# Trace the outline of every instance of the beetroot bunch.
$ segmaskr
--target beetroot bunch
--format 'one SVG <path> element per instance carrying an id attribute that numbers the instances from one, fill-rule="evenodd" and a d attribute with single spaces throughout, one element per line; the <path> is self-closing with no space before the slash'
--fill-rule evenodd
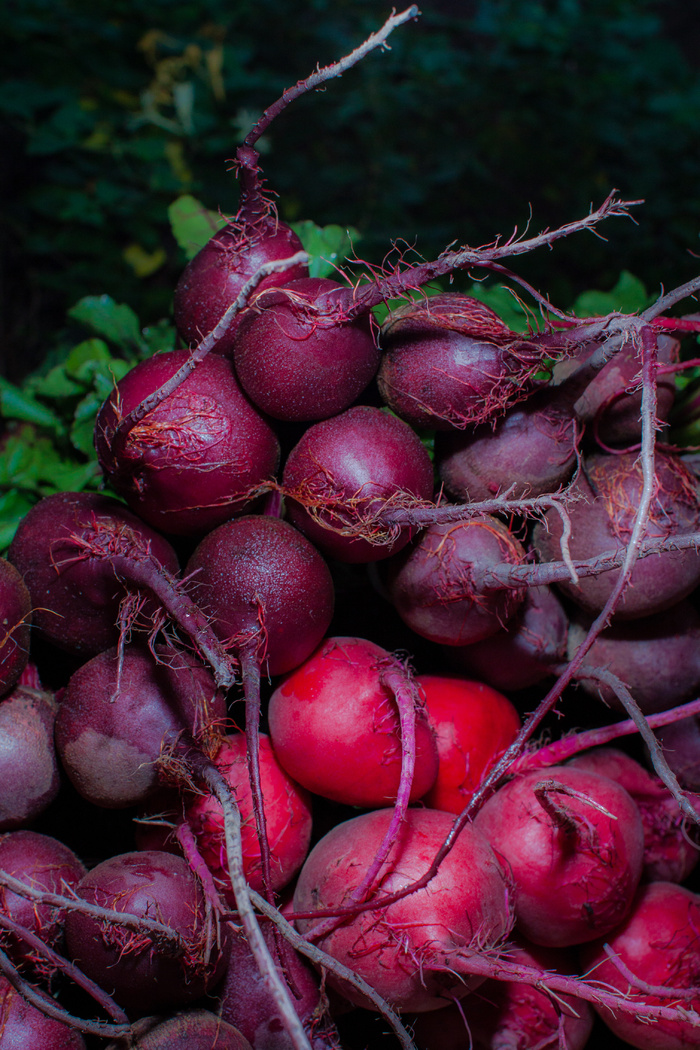
<path id="1" fill-rule="evenodd" d="M 260 171 L 256 140 L 293 99 L 343 73 L 419 12 L 413 7 L 391 18 L 351 55 L 301 81 L 264 113 L 236 153 L 239 211 L 190 261 L 174 293 L 181 347 L 140 362 L 118 382 L 97 415 L 94 444 L 111 496 L 71 492 L 44 498 L 26 515 L 0 568 L 0 738 L 5 787 L 0 804 L 0 1046 L 340 1050 L 357 1045 L 490 1050 L 591 1046 L 594 1030 L 642 1050 L 700 1047 L 700 900 L 697 890 L 700 681 L 700 504 L 691 460 L 658 437 L 671 411 L 681 340 L 698 323 L 666 312 L 700 286 L 691 281 L 639 315 L 577 318 L 556 309 L 503 262 L 628 211 L 614 195 L 581 220 L 527 239 L 447 250 L 431 262 L 315 277 L 299 237 L 279 218 Z M 494 270 L 533 299 L 541 320 L 520 334 L 473 295 L 432 283 L 471 269 Z"/>

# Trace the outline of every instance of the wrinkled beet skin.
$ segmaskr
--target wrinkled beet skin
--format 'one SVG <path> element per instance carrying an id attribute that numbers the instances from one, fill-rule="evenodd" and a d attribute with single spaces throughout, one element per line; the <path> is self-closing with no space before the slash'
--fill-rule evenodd
<path id="1" fill-rule="evenodd" d="M 19 685 L 12 693 L 0 702 L 0 782 L 3 786 L 0 796 L 0 831 L 8 831 L 25 826 L 43 812 L 57 795 L 60 787 L 59 766 L 54 743 L 54 731 L 57 708 L 55 700 L 50 694 Z"/>
<path id="2" fill-rule="evenodd" d="M 642 873 L 644 841 L 641 818 L 636 804 L 622 787 L 603 775 L 564 766 L 554 766 L 515 777 L 488 799 L 473 822 L 509 866 L 515 885 L 514 899 L 517 930 L 534 943 L 555 948 L 582 944 L 616 928 L 629 910 Z M 551 780 L 581 793 L 613 814 L 612 819 L 586 803 L 563 792 L 552 792 L 553 802 L 576 819 L 576 828 L 558 826 L 540 803 L 534 791 L 538 783 Z M 591 823 L 596 830 L 591 840 L 587 837 Z"/>
<path id="3" fill-rule="evenodd" d="M 350 294 L 349 288 L 327 278 L 307 278 L 291 282 L 282 290 L 261 297 L 262 308 L 247 313 L 237 332 L 233 352 L 235 367 L 241 383 L 253 402 L 274 419 L 299 422 L 326 419 L 347 409 L 370 383 L 379 366 L 380 356 L 368 318 L 363 316 L 351 322 L 343 321 L 343 306 Z"/>
<path id="4" fill-rule="evenodd" d="M 247 281 L 267 262 L 289 258 L 304 248 L 301 241 L 289 227 L 272 219 L 257 231 L 230 224 L 215 234 L 188 264 L 180 277 L 174 293 L 174 320 L 179 333 L 187 344 L 196 345 L 213 329 L 225 312 L 235 301 Z M 297 264 L 291 269 L 264 277 L 254 292 L 259 293 L 265 288 L 276 287 L 306 276 L 309 269 L 303 264 Z M 239 314 L 216 347 L 215 353 L 228 354 L 231 350 L 237 326 L 241 318 Z"/>
<path id="5" fill-rule="evenodd" d="M 266 673 L 281 674 L 297 666 L 310 654 L 326 633 L 332 617 L 334 600 L 333 582 L 327 564 L 311 543 L 287 522 L 268 516 L 247 516 L 224 524 L 207 535 L 198 546 L 187 564 L 186 574 L 192 577 L 191 589 L 194 597 L 213 618 L 213 628 L 223 641 L 245 641 L 263 625 L 265 633 L 263 669 Z"/>
<path id="6" fill-rule="evenodd" d="M 272 743 L 279 761 L 292 777 L 316 794 L 349 805 L 364 807 L 384 806 L 396 797 L 400 778 L 401 760 L 400 725 L 396 702 L 392 693 L 381 681 L 382 663 L 391 660 L 386 650 L 363 638 L 334 637 L 326 640 L 304 664 L 289 674 L 271 696 L 268 708 L 268 718 Z M 432 785 L 437 774 L 438 758 L 434 737 L 423 710 L 417 710 L 415 723 L 416 759 L 410 801 L 420 799 Z"/>
<path id="7" fill-rule="evenodd" d="M 615 455 L 596 454 L 588 457 L 570 490 L 574 499 L 567 507 L 572 533 L 568 548 L 574 561 L 595 557 L 606 551 L 620 549 L 629 541 L 634 517 L 639 505 L 642 483 L 637 451 Z M 664 552 L 640 560 L 631 571 L 631 582 L 616 609 L 616 618 L 633 619 L 665 610 L 691 593 L 700 581 L 700 557 L 694 548 Z M 657 449 L 655 459 L 658 494 L 652 503 L 650 517 L 642 539 L 667 538 L 671 535 L 691 532 L 700 528 L 700 512 L 696 492 L 696 480 L 678 457 Z M 565 594 L 586 610 L 596 614 L 601 611 L 620 575 L 617 568 L 591 576 L 581 577 L 578 586 L 565 581 L 558 585 Z M 533 545 L 543 560 L 561 560 L 560 542 L 563 526 L 560 514 L 549 509 L 533 531 Z"/>
<path id="8" fill-rule="evenodd" d="M 102 987 L 133 1017 L 184 1006 L 200 997 L 219 979 L 225 966 L 225 952 L 215 948 L 206 966 L 202 957 L 206 919 L 204 897 L 200 884 L 183 859 L 161 851 L 144 851 L 117 855 L 99 863 L 76 886 L 76 894 L 87 902 L 140 916 L 157 919 L 179 932 L 187 944 L 187 956 L 174 956 L 168 948 L 157 948 L 151 935 L 104 922 L 76 910 L 69 913 L 66 922 L 66 940 L 69 956 Z M 127 950 L 138 940 L 143 943 L 139 951 Z"/>
<path id="9" fill-rule="evenodd" d="M 212 675 L 193 656 L 159 647 L 156 651 L 161 662 L 157 662 L 149 648 L 126 646 L 121 663 L 118 648 L 112 648 L 91 659 L 73 674 L 63 694 L 56 722 L 56 744 L 63 767 L 77 791 L 94 804 L 109 808 L 119 808 L 140 803 L 157 788 L 159 779 L 155 765 L 164 747 L 185 729 L 195 736 L 211 720 L 222 724 L 226 717 L 226 703 L 223 694 L 217 691 Z"/>
<path id="10" fill-rule="evenodd" d="M 486 596 L 475 594 L 471 577 L 472 564 L 479 567 L 506 562 L 517 564 L 523 560 L 524 552 L 520 543 L 498 519 L 483 516 L 455 524 L 432 525 L 412 544 L 386 562 L 386 584 L 390 598 L 399 615 L 413 631 L 431 641 L 452 646 L 464 646 L 489 637 L 505 625 L 524 601 L 524 588 L 493 591 Z"/>
<path id="11" fill-rule="evenodd" d="M 160 388 L 189 358 L 186 349 L 157 355 L 136 365 L 118 384 L 97 415 L 95 441 L 100 466 L 116 491 L 126 500 L 132 510 L 151 525 L 169 534 L 188 535 L 204 533 L 245 510 L 258 486 L 273 477 L 279 464 L 280 446 L 273 429 L 250 402 L 238 383 L 229 361 L 210 354 L 178 388 L 130 430 L 122 453 L 114 451 L 114 434 L 119 421 L 149 395 Z"/>
<path id="12" fill-rule="evenodd" d="M 0 976 L 0 1045 L 3 1050 L 85 1050 L 87 1044 L 80 1033 L 68 1025 L 48 1016 L 26 1001 L 4 976 Z"/>
<path id="13" fill-rule="evenodd" d="M 8 691 L 17 683 L 28 661 L 32 612 L 31 596 L 18 570 L 6 558 L 0 558 L 0 696 Z"/>
<path id="14" fill-rule="evenodd" d="M 77 493 L 67 492 L 46 496 L 30 510 L 20 524 L 8 552 L 8 557 L 21 573 L 32 597 L 35 630 L 58 647 L 74 654 L 89 657 L 117 643 L 119 636 L 117 621 L 120 603 L 126 592 L 105 560 L 86 557 L 68 540 L 71 534 L 81 535 L 97 521 L 115 529 L 128 528 L 148 543 L 155 558 L 173 574 L 178 572 L 178 561 L 174 550 L 168 542 L 115 499 L 95 493 Z"/>
<path id="15" fill-rule="evenodd" d="M 339 534 L 316 520 L 292 494 L 306 492 L 321 501 L 339 500 L 346 506 L 349 499 L 359 499 L 357 510 L 361 514 L 365 508 L 369 513 L 400 491 L 428 501 L 433 495 L 433 470 L 429 455 L 417 435 L 402 421 L 374 407 L 356 406 L 333 418 L 309 427 L 287 458 L 283 475 L 283 486 L 287 496 L 288 519 L 325 553 L 344 562 L 359 563 L 379 560 L 399 551 L 408 543 L 412 534 L 411 529 L 404 529 L 391 541 L 371 543 L 367 540 Z M 321 521 L 337 524 L 333 516 L 320 510 Z M 347 520 L 352 526 L 352 515 L 345 512 L 341 525 Z"/>
<path id="16" fill-rule="evenodd" d="M 449 493 L 458 500 L 484 501 L 508 490 L 511 498 L 528 498 L 555 491 L 566 483 L 573 472 L 576 462 L 577 429 L 573 412 L 543 395 L 534 397 L 523 405 L 510 408 L 505 415 L 493 423 L 489 422 L 466 432 L 439 433 L 436 437 L 436 459 L 440 477 Z"/>

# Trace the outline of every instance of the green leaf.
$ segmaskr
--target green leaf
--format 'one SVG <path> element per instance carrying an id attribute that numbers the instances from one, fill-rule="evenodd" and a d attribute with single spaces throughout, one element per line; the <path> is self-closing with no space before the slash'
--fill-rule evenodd
<path id="1" fill-rule="evenodd" d="M 0 377 L 0 415 L 6 419 L 22 420 L 39 426 L 61 431 L 62 425 L 60 418 L 49 408 L 2 377 Z"/>
<path id="2" fill-rule="evenodd" d="M 470 289 L 469 294 L 491 308 L 512 331 L 525 333 L 537 327 L 537 319 L 516 296 L 512 289 L 503 284 L 474 283 Z"/>
<path id="3" fill-rule="evenodd" d="M 168 207 L 168 215 L 173 235 L 178 244 L 183 250 L 188 260 L 194 257 L 197 253 L 215 233 L 227 223 L 227 219 L 223 217 L 217 212 L 209 210 L 200 202 L 190 195 L 181 195 Z"/>
<path id="4" fill-rule="evenodd" d="M 302 242 L 304 249 L 310 256 L 309 270 L 312 277 L 325 277 L 333 275 L 352 250 L 354 245 L 360 238 L 359 232 L 352 227 L 346 228 L 332 223 L 322 228 L 309 219 L 289 224 Z"/>
<path id="5" fill-rule="evenodd" d="M 418 300 L 426 296 L 430 296 L 442 293 L 445 290 L 437 284 L 425 285 L 419 289 L 412 289 L 406 293 L 406 297 L 388 300 L 375 306 L 372 310 L 373 316 L 378 325 L 382 325 L 391 311 L 404 305 L 410 299 Z"/>
<path id="6" fill-rule="evenodd" d="M 99 335 L 125 350 L 137 350 L 142 351 L 147 348 L 142 336 L 138 318 L 134 311 L 127 304 L 118 304 L 108 295 L 84 297 L 68 311 L 68 316 L 92 329 Z"/>
<path id="7" fill-rule="evenodd" d="M 614 288 L 609 292 L 594 290 L 585 291 L 578 296 L 573 307 L 573 312 L 579 317 L 602 316 L 612 312 L 619 312 L 627 314 L 636 313 L 650 305 L 651 299 L 647 293 L 642 281 L 625 269 L 621 274 Z"/>
<path id="8" fill-rule="evenodd" d="M 13 539 L 19 523 L 31 508 L 35 501 L 15 489 L 0 495 L 0 553 L 4 555 Z"/>

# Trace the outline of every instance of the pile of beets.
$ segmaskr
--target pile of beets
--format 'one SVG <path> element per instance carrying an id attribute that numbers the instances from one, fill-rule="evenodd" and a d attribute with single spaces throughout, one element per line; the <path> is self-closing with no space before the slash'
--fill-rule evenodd
<path id="1" fill-rule="evenodd" d="M 116 386 L 95 420 L 96 451 L 113 496 L 67 492 L 45 498 L 27 514 L 0 569 L 3 639 L 0 645 L 0 1047 L 332 1050 L 399 1046 L 406 1050 L 579 1050 L 596 1039 L 651 1050 L 700 1047 L 700 896 L 693 890 L 700 792 L 699 482 L 686 451 L 663 444 L 682 340 L 698 329 L 697 316 L 667 313 L 700 288 L 697 278 L 638 315 L 577 318 L 558 310 L 510 269 L 510 259 L 629 212 L 613 193 L 596 211 L 558 230 L 478 248 L 449 249 L 433 261 L 311 278 L 302 242 L 278 217 L 260 171 L 256 140 L 290 101 L 348 69 L 419 12 L 413 7 L 390 19 L 352 54 L 302 80 L 265 113 L 236 153 L 240 210 L 189 263 L 174 293 L 181 348 L 138 363 Z M 473 296 L 429 287 L 457 271 L 497 274 L 531 305 L 531 331 L 518 334 Z"/>

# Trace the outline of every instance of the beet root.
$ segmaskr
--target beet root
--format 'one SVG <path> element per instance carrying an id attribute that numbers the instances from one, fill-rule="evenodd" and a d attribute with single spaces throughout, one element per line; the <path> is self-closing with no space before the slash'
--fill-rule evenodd
<path id="1" fill-rule="evenodd" d="M 28 661 L 31 624 L 31 597 L 20 573 L 11 562 L 4 558 L 0 558 L 0 696 L 10 690 L 17 682 Z"/>
<path id="2" fill-rule="evenodd" d="M 43 812 L 58 794 L 60 783 L 59 765 L 54 742 L 54 734 L 57 706 L 52 694 L 19 686 L 0 702 L 0 781 L 4 784 L 0 802 L 0 831 L 7 831 L 25 826 Z"/>

